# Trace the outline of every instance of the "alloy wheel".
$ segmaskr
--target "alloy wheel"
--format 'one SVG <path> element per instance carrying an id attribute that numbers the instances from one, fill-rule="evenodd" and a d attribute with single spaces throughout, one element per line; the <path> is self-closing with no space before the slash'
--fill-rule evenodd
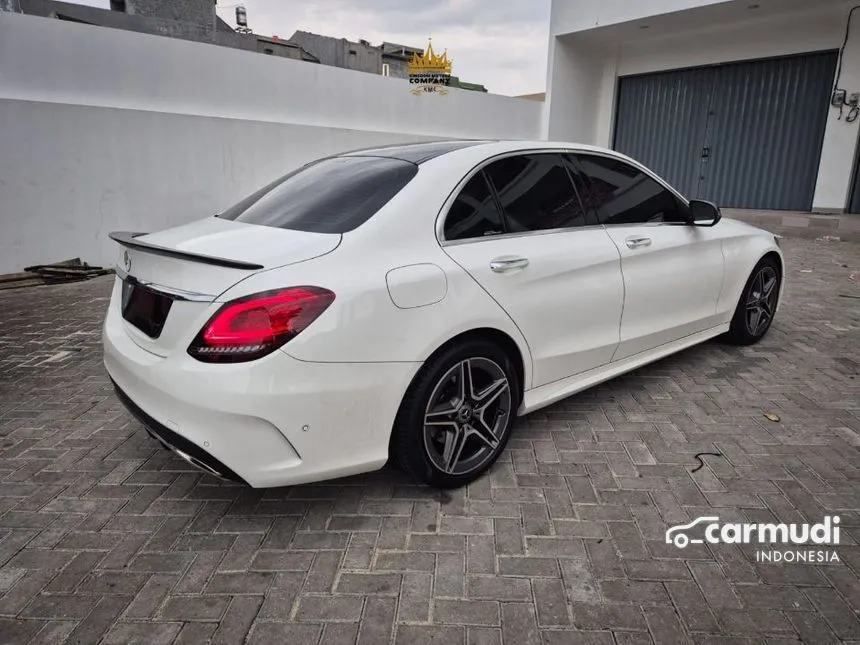
<path id="1" fill-rule="evenodd" d="M 462 360 L 445 372 L 432 391 L 424 416 L 424 444 L 428 457 L 439 470 L 450 475 L 463 475 L 483 468 L 493 457 L 502 439 L 511 411 L 512 397 L 510 384 L 504 369 L 488 358 L 474 357 Z"/>
<path id="2" fill-rule="evenodd" d="M 753 279 L 747 294 L 747 298 L 745 306 L 745 320 L 748 333 L 755 337 L 764 333 L 774 316 L 778 294 L 778 285 L 779 281 L 777 273 L 772 266 L 764 266 L 758 272 Z"/>

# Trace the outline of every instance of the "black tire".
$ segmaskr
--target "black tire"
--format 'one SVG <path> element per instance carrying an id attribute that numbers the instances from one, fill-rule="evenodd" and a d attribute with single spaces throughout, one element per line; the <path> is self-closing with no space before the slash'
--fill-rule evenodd
<path id="1" fill-rule="evenodd" d="M 520 387 L 516 371 L 508 355 L 497 345 L 486 340 L 474 339 L 452 345 L 429 360 L 414 379 L 403 399 L 394 424 L 391 445 L 392 460 L 405 472 L 421 483 L 444 489 L 459 488 L 477 479 L 495 462 L 507 443 L 520 400 Z M 469 392 L 486 395 L 482 401 L 467 394 L 466 399 L 458 402 L 463 392 L 463 364 L 470 372 L 464 383 L 474 382 Z M 498 389 L 498 393 L 490 389 L 490 384 Z M 506 379 L 507 394 L 502 383 Z M 447 469 L 443 468 L 446 463 L 453 464 Z M 468 457 L 474 449 L 475 456 Z M 485 405 L 495 394 L 495 398 Z"/>
<path id="2" fill-rule="evenodd" d="M 743 290 L 732 319 L 729 331 L 725 337 L 730 343 L 743 346 L 757 343 L 765 336 L 771 325 L 777 308 L 782 278 L 781 265 L 775 258 L 765 257 L 754 268 Z M 758 309 L 758 317 L 753 313 L 752 309 Z"/>

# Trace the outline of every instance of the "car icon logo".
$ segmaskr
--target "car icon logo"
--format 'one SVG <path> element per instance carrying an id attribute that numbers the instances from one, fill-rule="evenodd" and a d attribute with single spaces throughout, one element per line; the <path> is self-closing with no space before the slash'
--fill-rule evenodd
<path id="1" fill-rule="evenodd" d="M 129 272 L 131 268 L 131 259 L 129 254 L 127 250 L 123 252 L 123 266 L 126 272 Z"/>
<path id="2" fill-rule="evenodd" d="M 691 544 L 701 544 L 705 540 L 696 538 L 690 538 L 687 534 L 683 532 L 697 525 L 705 523 L 719 522 L 719 517 L 713 516 L 700 517 L 687 524 L 670 527 L 666 532 L 666 538 L 665 540 L 667 544 L 674 544 L 677 548 L 682 549 Z"/>

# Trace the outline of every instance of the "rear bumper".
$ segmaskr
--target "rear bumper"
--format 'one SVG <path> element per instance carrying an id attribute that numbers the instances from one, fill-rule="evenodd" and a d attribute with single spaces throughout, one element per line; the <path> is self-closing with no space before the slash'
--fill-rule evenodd
<path id="1" fill-rule="evenodd" d="M 379 469 L 387 462 L 390 433 L 402 396 L 419 365 L 414 363 L 371 363 L 361 364 L 315 363 L 299 361 L 280 351 L 256 361 L 227 365 L 201 363 L 179 350 L 164 358 L 140 348 L 127 334 L 116 306 L 111 302 L 103 331 L 104 363 L 122 402 L 153 436 L 190 463 L 205 471 L 255 487 L 273 487 L 317 481 Z"/>
<path id="2" fill-rule="evenodd" d="M 240 483 L 247 484 L 242 478 L 225 465 L 207 453 L 198 446 L 163 425 L 150 416 L 132 401 L 128 396 L 116 383 L 112 381 L 117 396 L 127 409 L 144 427 L 150 436 L 158 441 L 167 449 L 176 454 L 190 464 L 206 473 L 214 475 L 220 478 Z"/>

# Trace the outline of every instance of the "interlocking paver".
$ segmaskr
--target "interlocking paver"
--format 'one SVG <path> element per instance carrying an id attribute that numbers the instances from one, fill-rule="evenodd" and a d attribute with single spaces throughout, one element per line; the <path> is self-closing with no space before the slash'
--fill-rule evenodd
<path id="1" fill-rule="evenodd" d="M 788 287 L 776 324 L 762 344 L 744 349 L 710 342 L 616 379 L 518 421 L 508 449 L 487 476 L 462 490 L 441 492 L 416 486 L 392 470 L 321 484 L 256 492 L 199 473 L 153 443 L 116 400 L 101 363 L 100 328 L 112 279 L 0 293 L 0 643 L 170 643 L 457 644 L 831 642 L 860 639 L 860 284 L 860 244 L 787 239 Z M 680 551 L 663 540 L 666 528 L 707 514 L 738 522 L 816 522 L 826 513 L 842 516 L 839 564 L 758 563 L 749 547 L 697 544 Z M 721 452 L 692 474 L 696 452 Z"/>

